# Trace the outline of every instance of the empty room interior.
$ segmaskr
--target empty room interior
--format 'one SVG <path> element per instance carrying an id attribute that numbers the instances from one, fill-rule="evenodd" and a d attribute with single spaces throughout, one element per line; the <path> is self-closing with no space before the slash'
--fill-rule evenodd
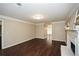
<path id="1" fill-rule="evenodd" d="M 0 3 L 0 56 L 79 56 L 79 3 Z"/>

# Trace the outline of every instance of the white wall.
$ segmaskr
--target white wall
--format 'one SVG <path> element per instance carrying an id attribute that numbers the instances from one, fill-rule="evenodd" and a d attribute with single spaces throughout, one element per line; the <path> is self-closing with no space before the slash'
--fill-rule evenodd
<path id="1" fill-rule="evenodd" d="M 38 23 L 40 24 L 36 24 L 36 38 L 40 38 L 44 39 L 44 30 L 45 32 L 44 27 L 44 23 Z"/>
<path id="2" fill-rule="evenodd" d="M 52 40 L 62 41 L 66 41 L 65 38 L 65 21 L 60 21 L 58 22 L 52 22 L 53 26 L 52 30 L 53 32 L 52 36 Z M 45 38 L 45 32 L 44 23 L 40 23 L 36 25 L 36 37 L 39 38 Z"/>
<path id="3" fill-rule="evenodd" d="M 3 31 L 2 35 L 3 35 L 2 39 L 3 37 L 2 42 L 2 49 L 13 46 L 20 43 L 30 40 L 34 38 L 35 38 L 35 25 L 33 24 L 25 23 L 13 20 L 4 20 L 2 22 L 3 28 L 2 29 Z"/>
<path id="4" fill-rule="evenodd" d="M 65 38 L 65 21 L 58 21 L 60 22 L 55 22 L 51 23 L 53 24 L 53 38 L 52 36 L 53 40 L 62 41 L 66 41 Z"/>

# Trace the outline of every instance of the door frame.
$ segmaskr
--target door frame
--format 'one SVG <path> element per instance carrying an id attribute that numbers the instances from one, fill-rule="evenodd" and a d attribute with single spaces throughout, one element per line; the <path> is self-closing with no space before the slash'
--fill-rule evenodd
<path id="1" fill-rule="evenodd" d="M 3 44 L 4 32 L 4 20 L 0 18 L 1 23 L 2 21 L 1 26 L 1 51 L 3 48 Z"/>
<path id="2" fill-rule="evenodd" d="M 1 29 L 1 33 L 0 44 L 0 51 L 2 48 L 2 20 L 0 20 L 1 24 L 0 23 Z"/>

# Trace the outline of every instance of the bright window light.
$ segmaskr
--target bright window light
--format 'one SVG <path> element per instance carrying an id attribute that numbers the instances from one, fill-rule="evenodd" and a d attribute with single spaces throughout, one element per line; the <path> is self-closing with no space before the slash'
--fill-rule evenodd
<path id="1" fill-rule="evenodd" d="M 47 30 L 47 34 L 52 34 L 52 25 L 48 25 Z"/>

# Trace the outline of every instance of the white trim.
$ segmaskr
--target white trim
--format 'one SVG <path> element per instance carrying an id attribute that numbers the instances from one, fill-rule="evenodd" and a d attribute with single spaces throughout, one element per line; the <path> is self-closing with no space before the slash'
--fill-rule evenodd
<path id="1" fill-rule="evenodd" d="M 65 22 L 65 20 L 61 20 L 63 21 L 53 21 L 51 22 L 52 24 L 55 23 Z M 39 23 L 37 24 L 36 22 L 36 25 L 44 25 L 46 23 L 44 22 L 43 23 Z"/>
<path id="2" fill-rule="evenodd" d="M 0 15 L 0 19 L 7 20 L 11 20 L 20 22 L 24 23 L 31 24 L 35 25 L 36 24 L 31 22 L 25 21 L 18 19 L 11 17 L 6 16 L 2 15 Z"/>
<path id="3" fill-rule="evenodd" d="M 0 19 L 1 23 L 2 21 L 1 26 L 1 31 L 2 29 L 1 34 L 2 32 L 1 37 L 2 35 L 1 40 L 1 46 L 2 44 L 1 49 L 3 49 L 3 44 L 4 40 L 3 42 L 4 38 L 4 20 Z"/>
<path id="4" fill-rule="evenodd" d="M 36 25 L 44 25 L 46 23 L 39 23 L 37 24 L 36 22 Z"/>
<path id="5" fill-rule="evenodd" d="M 65 20 L 61 21 L 58 21 L 52 22 L 52 24 L 55 23 L 65 22 Z"/>
<path id="6" fill-rule="evenodd" d="M 4 20 L 2 19 L 1 18 L 2 22 L 2 48 L 3 50 L 4 42 L 5 37 L 3 36 L 5 36 L 4 32 L 5 34 L 4 24 Z"/>

